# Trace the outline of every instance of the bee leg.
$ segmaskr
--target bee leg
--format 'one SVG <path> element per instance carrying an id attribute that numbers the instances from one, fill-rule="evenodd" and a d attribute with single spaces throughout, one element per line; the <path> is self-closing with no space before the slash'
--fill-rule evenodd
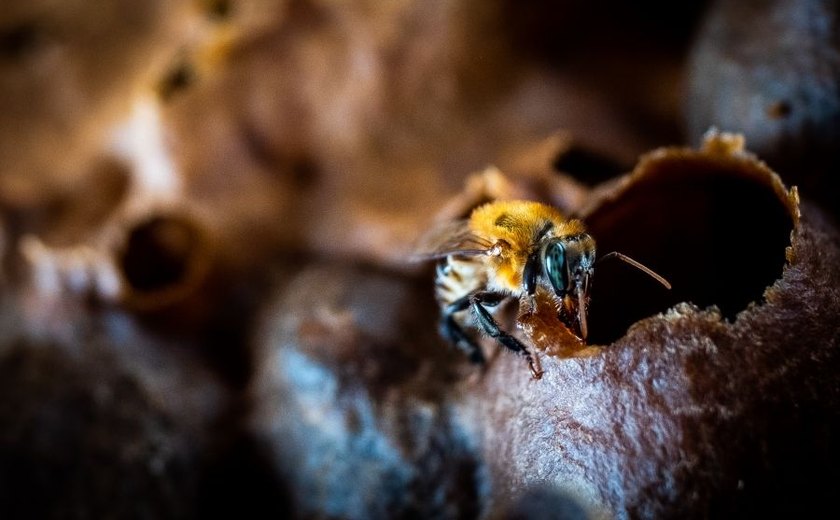
<path id="1" fill-rule="evenodd" d="M 539 250 L 529 255 L 525 264 L 523 272 L 523 288 L 528 296 L 532 296 L 536 293 L 537 283 L 540 267 L 540 253 Z"/>
<path id="2" fill-rule="evenodd" d="M 440 326 L 441 334 L 465 353 L 470 361 L 475 364 L 483 365 L 485 362 L 485 358 L 479 346 L 463 330 L 457 323 L 451 315 L 442 319 Z"/>
<path id="3" fill-rule="evenodd" d="M 540 379 L 542 375 L 542 370 L 526 347 L 517 339 L 501 329 L 495 320 L 485 306 L 495 306 L 503 299 L 507 297 L 505 294 L 492 292 L 479 292 L 473 294 L 469 297 L 470 301 L 470 305 L 475 315 L 479 327 L 490 336 L 494 338 L 505 347 L 517 353 L 523 355 L 527 360 L 534 379 Z"/>
<path id="4" fill-rule="evenodd" d="M 528 256 L 523 272 L 523 285 L 524 293 L 521 299 L 521 307 L 526 315 L 532 315 L 536 308 L 535 297 L 540 268 L 540 251 L 536 250 Z"/>
<path id="5" fill-rule="evenodd" d="M 472 363 L 483 365 L 485 362 L 485 358 L 480 347 L 463 329 L 454 318 L 454 313 L 462 311 L 468 308 L 470 304 L 470 295 L 458 299 L 447 307 L 440 322 L 440 333 L 453 344 L 464 352 Z"/>

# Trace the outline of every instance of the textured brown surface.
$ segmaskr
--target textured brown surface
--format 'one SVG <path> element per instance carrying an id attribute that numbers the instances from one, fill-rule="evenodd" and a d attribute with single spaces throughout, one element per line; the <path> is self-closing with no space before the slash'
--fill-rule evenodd
<path id="1" fill-rule="evenodd" d="M 839 453 L 830 440 L 838 434 L 838 338 L 834 328 L 821 326 L 840 310 L 838 288 L 838 236 L 821 211 L 806 205 L 800 221 L 790 214 L 797 207 L 768 183 L 778 181 L 748 157 L 715 157 L 691 152 L 665 151 L 650 155 L 617 193 L 589 216 L 594 219 L 617 210 L 646 212 L 649 204 L 667 212 L 668 204 L 658 204 L 657 198 L 682 192 L 681 182 L 696 183 L 696 175 L 743 177 L 749 171 L 757 194 L 766 189 L 775 197 L 775 206 L 739 207 L 715 206 L 731 231 L 754 212 L 771 224 L 777 211 L 788 215 L 788 225 L 777 231 L 792 238 L 791 262 L 784 266 L 784 244 L 777 245 L 777 259 L 756 259 L 742 268 L 754 273 L 763 271 L 757 262 L 770 262 L 780 279 L 750 290 L 756 303 L 740 302 L 727 320 L 718 309 L 682 304 L 635 324 L 598 355 L 579 359 L 542 358 L 545 374 L 540 382 L 531 381 L 518 358 L 502 355 L 478 386 L 469 387 L 462 409 L 479 431 L 482 449 L 494 479 L 495 499 L 504 502 L 546 482 L 575 499 L 592 514 L 625 517 L 700 517 L 730 515 L 813 513 L 831 505 L 831 483 Z M 671 276 L 676 288 L 682 283 L 681 262 L 696 266 L 677 248 L 658 253 L 656 267 Z M 629 308 L 638 297 L 618 280 L 611 280 L 611 296 Z M 714 281 L 716 269 L 692 270 L 694 291 Z M 723 268 L 739 269 L 740 257 L 720 248 L 710 260 L 728 263 Z M 643 206 L 636 206 L 635 185 L 640 190 L 653 183 Z M 662 225 L 642 228 L 650 235 L 667 230 L 668 218 L 662 218 Z M 703 213 L 697 221 L 711 225 L 715 219 Z M 689 237 L 701 248 L 705 233 Z M 705 163 L 702 174 L 695 174 L 697 161 Z M 739 293 L 735 287 L 711 297 Z M 670 176 L 656 179 L 667 165 Z M 593 315 L 598 298 L 606 295 L 593 294 Z M 661 237 L 647 245 L 667 244 Z M 734 278 L 730 284 L 753 282 Z M 735 304 L 720 300 L 720 308 Z M 678 199 L 690 205 L 691 196 Z M 647 251 L 640 246 L 638 258 Z"/>
<path id="2" fill-rule="evenodd" d="M 817 178 L 833 153 L 813 115 L 831 115 L 831 104 L 806 104 L 813 78 L 837 79 L 783 60 L 785 37 L 768 44 L 759 29 L 792 36 L 813 26 L 814 17 L 751 17 L 723 4 L 724 41 L 702 32 L 694 54 L 710 60 L 691 82 L 709 88 L 686 101 L 680 86 L 683 56 L 704 1 L 681 3 L 562 2 L 454 1 L 203 0 L 131 6 L 124 2 L 62 2 L 11 2 L 0 9 L 0 404 L 0 517 L 130 517 L 467 518 L 803 516 L 832 505 L 829 487 L 837 480 L 838 233 L 829 194 L 803 183 L 801 219 L 796 197 L 733 136 L 718 136 L 703 149 L 665 148 L 646 155 L 631 175 L 622 176 L 646 150 L 681 142 L 679 106 L 702 119 L 728 115 L 749 123 L 747 143 L 761 158 L 808 157 L 780 173 L 787 186 Z M 487 368 L 474 367 L 438 337 L 432 266 L 405 263 L 418 237 L 438 218 L 454 218 L 496 197 L 538 199 L 585 218 L 602 254 L 620 249 L 669 278 L 671 292 L 621 261 L 598 264 L 590 312 L 591 346 L 583 346 L 547 308 L 517 321 L 512 306 L 505 326 L 537 349 L 546 375 L 533 382 L 525 361 L 486 339 Z M 115 124 L 123 128 L 139 105 L 154 124 L 114 148 Z M 830 64 L 837 44 L 812 31 L 813 64 Z M 719 46 L 756 52 L 731 65 Z M 776 102 L 787 90 L 798 94 L 790 105 Z M 740 72 L 770 70 L 772 81 Z M 758 91 L 761 118 L 749 111 Z"/>

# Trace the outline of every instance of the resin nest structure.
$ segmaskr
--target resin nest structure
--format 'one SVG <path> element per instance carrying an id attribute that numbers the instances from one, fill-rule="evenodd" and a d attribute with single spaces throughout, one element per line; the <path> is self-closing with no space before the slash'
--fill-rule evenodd
<path id="1" fill-rule="evenodd" d="M 468 393 L 463 407 L 479 425 L 481 443 L 501 495 L 511 499 L 534 486 L 575 497 L 594 515 L 642 517 L 705 517 L 726 514 L 816 511 L 830 504 L 830 484 L 821 476 L 834 474 L 838 452 L 828 440 L 838 433 L 838 396 L 834 382 L 838 365 L 837 340 L 830 324 L 840 305 L 837 288 L 837 234 L 820 210 L 799 202 L 796 191 L 787 191 L 776 175 L 743 148 L 738 138 L 712 135 L 701 150 L 663 149 L 644 156 L 634 172 L 593 195 L 585 220 L 607 250 L 622 249 L 657 266 L 674 284 L 673 292 L 646 291 L 643 277 L 602 266 L 593 288 L 591 320 L 594 341 L 604 346 L 599 353 L 580 358 L 543 358 L 545 384 L 531 385 L 509 357 L 499 357 L 499 367 Z M 570 338 L 551 335 L 540 322 L 530 333 L 545 351 L 568 353 Z"/>
<path id="2" fill-rule="evenodd" d="M 814 0 L 747 2 L 656 2 L 658 17 L 625 1 L 587 7 L 584 2 L 481 0 L 331 2 L 322 0 L 30 1 L 4 2 L 0 27 L 0 518 L 552 518 L 625 518 L 810 517 L 833 509 L 840 472 L 840 230 L 837 225 L 838 99 L 837 4 Z M 407 261 L 419 238 L 439 221 L 461 220 L 487 202 L 518 200 L 549 204 L 565 219 L 578 219 L 597 245 L 597 258 L 618 250 L 668 279 L 671 291 L 621 261 L 596 264 L 587 311 L 587 335 L 537 291 L 535 312 L 517 312 L 517 301 L 499 303 L 494 318 L 541 362 L 542 379 L 534 380 L 525 359 L 474 331 L 485 365 L 477 367 L 439 335 L 434 266 Z"/>
<path id="3" fill-rule="evenodd" d="M 618 249 L 656 266 L 673 283 L 674 291 L 651 290 L 647 276 L 618 264 L 600 266 L 594 282 L 591 310 L 591 345 L 585 346 L 550 312 L 537 313 L 521 324 L 519 337 L 534 344 L 545 371 L 542 381 L 532 381 L 521 359 L 507 352 L 492 353 L 487 372 L 477 378 L 460 358 L 433 337 L 407 332 L 435 320 L 429 301 L 416 298 L 417 291 L 380 274 L 327 266 L 302 272 L 267 318 L 260 346 L 254 427 L 280 468 L 295 469 L 288 481 L 301 513 L 353 516 L 475 512 L 515 514 L 560 506 L 582 517 L 705 517 L 723 515 L 815 511 L 830 504 L 831 483 L 820 475 L 834 474 L 839 452 L 831 441 L 837 434 L 840 403 L 835 381 L 838 368 L 838 343 L 831 323 L 838 310 L 838 234 L 820 210 L 804 202 L 761 162 L 746 151 L 739 136 L 710 134 L 701 150 L 667 148 L 647 154 L 631 174 L 594 189 L 579 211 L 604 251 Z M 366 463 L 380 469 L 372 481 L 340 478 L 329 470 L 331 460 L 343 460 L 341 474 L 355 474 Z M 384 302 L 393 302 L 378 312 L 364 302 Z M 313 286 L 322 287 L 317 298 L 305 295 Z M 429 463 L 439 473 L 429 482 Z"/>

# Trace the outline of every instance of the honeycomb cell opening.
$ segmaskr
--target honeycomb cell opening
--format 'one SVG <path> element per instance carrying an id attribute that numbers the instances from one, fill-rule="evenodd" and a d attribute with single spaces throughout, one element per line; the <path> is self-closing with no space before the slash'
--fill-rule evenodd
<path id="1" fill-rule="evenodd" d="M 619 251 L 633 257 L 667 278 L 674 287 L 669 291 L 641 272 L 618 261 L 608 261 L 597 265 L 589 317 L 591 343 L 609 344 L 623 336 L 631 325 L 641 319 L 666 310 L 679 302 L 692 302 L 700 307 L 717 306 L 726 319 L 732 319 L 752 302 L 761 302 L 765 289 L 781 277 L 794 221 L 789 207 L 774 188 L 772 175 L 754 171 L 744 161 L 714 161 L 701 156 L 654 162 L 617 197 L 602 204 L 585 219 L 598 244 L 599 255 Z"/>
<path id="2" fill-rule="evenodd" d="M 612 158 L 587 148 L 579 146 L 572 146 L 557 157 L 552 165 L 555 170 L 570 176 L 583 184 L 591 187 L 616 177 L 627 171 L 630 165 L 622 164 Z"/>
<path id="3" fill-rule="evenodd" d="M 204 248 L 203 240 L 200 232 L 193 223 L 184 218 L 169 216 L 156 216 L 139 224 L 131 231 L 120 259 L 120 263 L 124 278 L 134 292 L 147 293 L 169 290 L 187 282 L 193 275 L 197 258 Z"/>

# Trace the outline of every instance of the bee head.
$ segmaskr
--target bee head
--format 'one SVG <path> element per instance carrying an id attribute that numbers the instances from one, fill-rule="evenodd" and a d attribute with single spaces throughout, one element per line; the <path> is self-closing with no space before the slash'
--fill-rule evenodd
<path id="1" fill-rule="evenodd" d="M 548 282 L 555 294 L 563 303 L 567 311 L 577 314 L 582 337 L 586 338 L 587 334 L 586 313 L 586 303 L 589 297 L 590 283 L 594 270 L 596 251 L 594 240 L 587 232 L 575 235 L 563 237 L 554 237 L 547 240 L 541 250 L 541 263 L 544 277 Z"/>
<path id="2" fill-rule="evenodd" d="M 541 255 L 543 273 L 557 296 L 562 297 L 568 293 L 583 290 L 588 293 L 590 279 L 593 274 L 595 261 L 595 242 L 589 234 L 584 233 L 566 237 L 549 239 L 542 248 Z"/>

